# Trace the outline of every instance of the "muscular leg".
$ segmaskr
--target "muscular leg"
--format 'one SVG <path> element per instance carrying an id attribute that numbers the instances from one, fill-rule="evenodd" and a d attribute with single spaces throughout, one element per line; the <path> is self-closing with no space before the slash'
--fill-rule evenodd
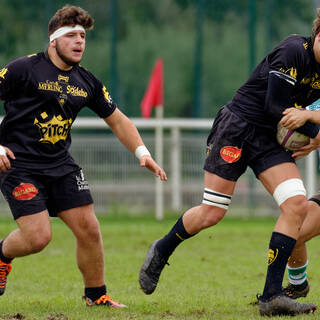
<path id="1" fill-rule="evenodd" d="M 108 306 L 112 308 L 125 308 L 126 305 L 116 302 L 106 295 L 107 291 L 105 286 L 104 253 L 102 238 L 99 223 L 95 215 L 93 205 L 89 204 L 60 212 L 58 215 L 72 231 L 76 238 L 76 252 L 77 262 L 80 272 L 82 273 L 85 289 L 84 293 L 87 306 L 100 305 Z"/>
<path id="2" fill-rule="evenodd" d="M 16 221 L 19 228 L 11 232 L 0 244 L 0 295 L 4 294 L 6 288 L 7 278 L 12 269 L 11 262 L 14 257 L 20 257 L 41 251 L 51 240 L 51 227 L 47 211 L 46 210 L 39 213 L 20 217 Z"/>
<path id="3" fill-rule="evenodd" d="M 10 258 L 20 257 L 39 252 L 50 242 L 52 234 L 51 231 L 51 227 L 47 211 L 46 210 L 39 213 L 20 217 L 16 221 L 19 228 L 13 231 L 7 236 L 3 242 L 2 248 L 2 252 L 5 257 Z"/>
<path id="4" fill-rule="evenodd" d="M 299 234 L 303 222 L 306 216 L 307 210 L 307 201 L 305 195 L 292 195 L 280 204 L 281 214 L 278 219 L 276 224 L 270 241 L 269 254 L 269 264 L 265 287 L 263 295 L 263 299 L 266 300 L 274 296 L 281 294 L 282 290 L 282 282 L 285 269 L 289 256 L 290 256 Z M 296 178 L 301 179 L 297 167 L 291 163 L 284 163 L 270 168 L 260 174 L 259 178 L 267 190 L 272 194 L 273 194 L 278 185 L 289 179 Z"/>
<path id="5" fill-rule="evenodd" d="M 306 242 L 320 233 L 320 208 L 318 203 L 314 201 L 308 201 L 308 212 L 307 216 L 304 221 L 296 244 L 292 252 L 287 264 L 289 283 L 283 290 L 285 294 L 293 299 L 304 297 L 308 294 L 309 290 L 309 284 L 307 280 L 307 272 L 306 272 L 308 261 L 307 253 Z"/>
<path id="6" fill-rule="evenodd" d="M 236 183 L 219 177 L 217 175 L 205 172 L 206 201 L 208 204 L 203 203 L 190 209 L 179 219 L 166 236 L 161 239 L 154 242 L 150 247 L 145 260 L 140 271 L 139 280 L 141 288 L 146 294 L 150 294 L 155 290 L 161 273 L 166 262 L 177 246 L 185 240 L 191 237 L 200 231 L 216 224 L 223 218 L 227 210 Z"/>
<path id="7" fill-rule="evenodd" d="M 94 212 L 93 205 L 92 204 L 66 210 L 60 213 L 59 216 L 73 232 L 76 238 L 76 250 L 77 264 L 82 274 L 85 287 L 99 287 L 105 285 L 104 266 L 104 253 L 102 239 L 99 224 Z"/>
<path id="8" fill-rule="evenodd" d="M 303 223 L 297 242 L 288 261 L 288 265 L 293 268 L 297 268 L 302 266 L 306 264 L 307 260 L 307 251 L 306 247 L 305 242 L 320 234 L 320 207 L 316 202 L 312 201 L 308 201 L 308 213 L 306 218 Z"/>
<path id="9" fill-rule="evenodd" d="M 202 204 L 192 208 L 185 212 L 183 216 L 183 223 L 186 230 L 191 235 L 195 234 L 204 229 L 217 224 L 224 216 L 227 210 L 219 207 Z M 231 196 L 233 194 L 236 182 L 230 181 L 222 178 L 214 174 L 205 171 L 204 180 L 205 187 L 215 191 L 230 195 Z"/>

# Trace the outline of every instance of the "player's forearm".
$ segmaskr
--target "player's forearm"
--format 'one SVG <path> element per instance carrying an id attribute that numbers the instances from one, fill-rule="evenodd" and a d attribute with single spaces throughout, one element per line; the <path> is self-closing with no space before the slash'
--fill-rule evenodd
<path id="1" fill-rule="evenodd" d="M 133 153 L 135 153 L 137 147 L 143 145 L 144 145 L 143 141 L 137 129 L 130 119 L 124 115 L 121 111 L 117 109 L 110 117 L 104 119 L 114 133 L 122 144 Z"/>
<path id="2" fill-rule="evenodd" d="M 308 110 L 304 111 L 306 114 L 307 121 L 313 122 L 314 123 L 320 125 L 320 110 Z"/>
<path id="3" fill-rule="evenodd" d="M 114 133 L 124 146 L 128 149 L 133 153 L 135 153 L 136 148 L 139 146 L 144 145 L 143 141 L 137 129 L 132 122 L 128 119 L 127 123 L 119 128 L 118 127 L 119 130 L 114 131 Z"/>

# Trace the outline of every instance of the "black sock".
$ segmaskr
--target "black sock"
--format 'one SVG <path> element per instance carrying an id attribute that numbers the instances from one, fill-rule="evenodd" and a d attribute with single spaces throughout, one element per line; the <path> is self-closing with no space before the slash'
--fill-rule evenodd
<path id="1" fill-rule="evenodd" d="M 267 300 L 273 296 L 278 295 L 282 293 L 282 283 L 285 270 L 288 260 L 294 247 L 296 243 L 295 239 L 280 233 L 273 232 L 270 240 L 268 255 L 268 267 L 265 285 L 262 300 Z"/>
<path id="2" fill-rule="evenodd" d="M 87 297 L 93 301 L 94 301 L 98 299 L 102 296 L 106 294 L 107 290 L 105 285 L 104 285 L 100 287 L 91 287 L 85 288 L 85 297 Z"/>
<path id="3" fill-rule="evenodd" d="M 158 242 L 156 247 L 162 256 L 166 259 L 168 259 L 178 245 L 185 240 L 193 236 L 193 235 L 188 234 L 184 227 L 182 219 L 183 216 L 181 216 L 173 227 L 167 235 Z"/>
<path id="4" fill-rule="evenodd" d="M 3 241 L 4 241 L 3 239 L 0 243 L 0 260 L 3 261 L 3 262 L 8 264 L 9 263 L 14 259 L 12 258 L 8 258 L 4 256 L 2 251 Z"/>

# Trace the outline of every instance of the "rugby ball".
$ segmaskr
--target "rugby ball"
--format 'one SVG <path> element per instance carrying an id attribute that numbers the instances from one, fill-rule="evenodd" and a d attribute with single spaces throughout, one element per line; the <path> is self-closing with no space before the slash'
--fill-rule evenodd
<path id="1" fill-rule="evenodd" d="M 302 147 L 310 143 L 310 138 L 294 130 L 289 130 L 284 127 L 279 123 L 278 122 L 277 133 L 277 139 L 278 143 L 284 147 L 286 149 L 292 151 L 296 151 L 300 149 Z"/>

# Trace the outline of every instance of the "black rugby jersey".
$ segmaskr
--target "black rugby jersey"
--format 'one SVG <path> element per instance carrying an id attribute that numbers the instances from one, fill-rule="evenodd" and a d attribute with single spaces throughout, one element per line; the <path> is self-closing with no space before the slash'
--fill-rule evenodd
<path id="1" fill-rule="evenodd" d="M 240 117 L 248 122 L 263 128 L 270 129 L 274 131 L 276 127 L 275 119 L 266 114 L 264 108 L 268 83 L 269 72 L 273 70 L 281 72 L 290 76 L 296 80 L 292 97 L 293 105 L 282 106 L 286 108 L 293 107 L 305 107 L 320 98 L 320 65 L 315 61 L 311 37 L 305 37 L 297 35 L 292 35 L 283 40 L 276 48 L 265 57 L 255 69 L 245 84 L 239 88 L 232 100 L 227 104 L 230 109 Z"/>
<path id="2" fill-rule="evenodd" d="M 75 65 L 70 71 L 59 70 L 51 61 L 44 52 L 16 59 L 0 70 L 0 99 L 4 100 L 5 116 L 0 127 L 0 144 L 8 147 L 14 152 L 16 160 L 11 161 L 15 167 L 38 168 L 51 168 L 73 161 L 68 151 L 71 141 L 70 131 L 74 120 L 81 109 L 86 106 L 91 109 L 102 118 L 108 117 L 117 108 L 102 83 L 91 73 L 79 65 Z"/>

